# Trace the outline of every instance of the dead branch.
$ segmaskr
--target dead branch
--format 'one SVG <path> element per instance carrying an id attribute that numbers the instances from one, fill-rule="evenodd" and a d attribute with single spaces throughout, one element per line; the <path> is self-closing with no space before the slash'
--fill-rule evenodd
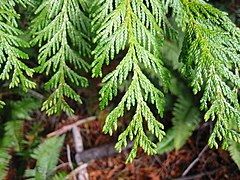
<path id="1" fill-rule="evenodd" d="M 73 177 L 78 174 L 78 173 L 83 171 L 83 170 L 87 168 L 88 164 L 83 164 L 79 166 L 75 169 L 68 175 L 67 175 L 66 179 L 68 180 L 72 180 L 72 176 Z"/>
<path id="2" fill-rule="evenodd" d="M 67 157 L 69 165 L 69 166 L 71 169 L 72 170 L 73 170 L 73 166 L 71 158 L 71 151 L 69 146 L 67 143 Z"/>
<path id="3" fill-rule="evenodd" d="M 207 176 L 212 175 L 218 172 L 219 170 L 220 169 L 216 169 L 216 170 L 204 172 L 200 173 L 195 175 L 182 177 L 174 179 L 175 180 L 192 180 L 200 178 L 204 176 Z"/>
<path id="4" fill-rule="evenodd" d="M 119 152 L 115 150 L 114 145 L 115 147 L 115 143 L 113 144 L 103 145 L 103 146 L 92 148 L 76 154 L 76 159 L 78 159 L 78 161 L 85 162 L 89 162 L 89 161 L 98 159 L 106 157 L 110 157 L 115 155 L 119 153 Z M 133 146 L 133 142 L 129 142 L 126 148 L 125 146 L 123 149 L 124 150 L 131 148 Z"/>
<path id="5" fill-rule="evenodd" d="M 72 130 L 73 136 L 75 147 L 76 152 L 77 154 L 82 152 L 83 150 L 84 152 L 84 148 L 82 139 L 81 135 L 79 131 L 81 130 L 79 129 L 78 129 L 76 125 L 74 126 L 73 126 Z M 78 174 L 78 180 L 88 180 L 89 178 L 89 176 L 87 170 L 87 166 L 84 168 L 83 168 L 77 172 L 75 173 Z M 79 160 L 77 156 L 75 156 L 75 159 L 77 163 L 80 167 L 83 165 L 83 162 Z"/>
<path id="6" fill-rule="evenodd" d="M 200 158 L 203 154 L 208 148 L 208 145 L 206 145 L 199 154 L 197 158 L 189 165 L 187 169 L 183 172 L 182 177 L 186 176 L 193 167 L 200 159 Z"/>
<path id="7" fill-rule="evenodd" d="M 96 120 L 97 118 L 96 116 L 92 116 L 87 118 L 86 118 L 78 120 L 78 121 L 72 124 L 64 126 L 60 129 L 57 130 L 53 132 L 48 134 L 47 137 L 59 136 L 67 132 L 68 131 L 70 131 L 74 126 L 78 126 L 82 124 Z"/>

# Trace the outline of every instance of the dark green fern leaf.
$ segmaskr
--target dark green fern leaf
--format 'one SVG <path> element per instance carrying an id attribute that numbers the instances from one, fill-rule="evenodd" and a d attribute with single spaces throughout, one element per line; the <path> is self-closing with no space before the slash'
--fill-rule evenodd
<path id="1" fill-rule="evenodd" d="M 57 164 L 60 151 L 64 141 L 64 136 L 60 136 L 62 137 L 55 137 L 47 139 L 41 144 L 40 144 L 38 148 L 34 150 L 33 154 L 31 155 L 33 159 L 34 159 L 37 161 L 35 169 L 27 170 L 25 174 L 25 175 L 28 179 L 43 180 L 51 179 L 56 172 L 54 170 Z"/>
<path id="2" fill-rule="evenodd" d="M 0 151 L 0 179 L 4 179 L 7 174 L 9 167 L 9 162 L 11 158 L 11 157 L 9 153 L 9 149 L 7 148 L 1 148 Z"/>
<path id="3" fill-rule="evenodd" d="M 37 108 L 39 104 L 36 100 L 28 98 L 27 98 L 20 101 L 11 101 L 6 103 L 3 110 L 0 115 L 7 118 L 5 118 L 6 122 L 4 125 L 4 132 L 0 145 L 0 179 L 5 179 L 2 177 L 6 176 L 7 173 L 9 169 L 8 165 L 11 158 L 11 154 L 8 154 L 10 150 L 19 153 L 23 148 L 23 142 L 24 137 L 23 130 L 24 120 L 29 120 L 31 119 L 30 114 L 31 113 L 33 109 Z M 5 113 L 6 113 L 7 111 L 7 117 Z"/>
<path id="4" fill-rule="evenodd" d="M 232 158 L 238 167 L 240 171 L 240 143 L 239 143 L 232 141 L 231 141 L 229 146 L 228 149 L 230 153 Z"/>
<path id="5" fill-rule="evenodd" d="M 173 119 L 173 132 L 175 136 L 174 139 L 174 145 L 176 150 L 178 150 L 185 144 L 187 140 L 191 135 L 198 125 L 200 119 L 199 116 L 200 114 L 198 108 L 192 103 L 192 99 L 186 96 L 180 96 L 176 103 L 174 108 L 173 111 L 174 118 Z"/>
<path id="6" fill-rule="evenodd" d="M 171 129 L 167 130 L 166 135 L 163 139 L 162 141 L 157 143 L 157 153 L 161 154 L 170 152 L 171 151 L 175 148 L 174 139 L 176 136 L 173 130 L 173 128 L 169 128 Z"/>
<path id="7" fill-rule="evenodd" d="M 184 85 L 180 80 L 176 81 L 177 80 L 173 75 L 172 77 L 171 84 L 169 89 L 173 94 L 178 96 L 177 102 L 175 102 L 173 111 L 172 112 L 173 116 L 172 120 L 173 126 L 167 131 L 166 136 L 162 141 L 157 144 L 158 148 L 157 152 L 160 153 L 165 153 L 170 151 L 174 149 L 178 150 L 184 145 L 198 125 L 200 120 L 199 114 L 200 115 L 199 109 L 195 105 L 193 102 L 193 98 L 189 92 L 187 90 L 187 86 Z M 185 93 L 183 96 L 183 92 Z"/>
<path id="8" fill-rule="evenodd" d="M 23 144 L 23 128 L 24 120 L 29 120 L 31 119 L 30 114 L 33 110 L 37 108 L 39 105 L 38 101 L 37 101 L 33 99 L 28 98 L 18 101 L 11 101 L 7 103 L 3 110 L 3 113 L 8 112 L 8 116 L 5 117 L 6 122 L 4 125 L 4 136 L 3 136 L 1 145 L 2 147 L 6 147 L 14 149 L 14 151 L 19 152 L 21 151 Z M 6 115 L 2 114 L 2 117 Z"/>
<path id="9" fill-rule="evenodd" d="M 24 121 L 20 120 L 13 120 L 6 122 L 4 126 L 5 126 L 4 129 L 5 133 L 2 142 L 1 146 L 6 147 L 13 147 L 15 151 L 19 152 L 21 150 L 22 146 L 23 134 L 22 129 L 23 131 L 23 125 Z"/>
<path id="10" fill-rule="evenodd" d="M 65 172 L 60 172 L 62 173 L 57 173 L 53 178 L 53 180 L 65 180 L 67 175 Z"/>

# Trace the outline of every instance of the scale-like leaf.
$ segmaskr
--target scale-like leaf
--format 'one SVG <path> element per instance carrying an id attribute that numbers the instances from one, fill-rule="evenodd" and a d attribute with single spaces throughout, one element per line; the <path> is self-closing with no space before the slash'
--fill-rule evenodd
<path id="1" fill-rule="evenodd" d="M 123 116 L 125 109 L 129 110 L 134 107 L 137 107 L 134 115 L 126 130 L 119 136 L 119 140 L 115 148 L 120 151 L 122 147 L 127 145 L 127 137 L 134 141 L 134 145 L 127 161 L 132 161 L 135 156 L 139 145 L 149 154 L 156 153 L 156 146 L 146 135 L 143 126 L 143 120 L 147 121 L 147 129 L 161 141 L 164 135 L 163 126 L 156 118 L 151 111 L 147 101 L 155 105 L 161 118 L 163 115 L 164 94 L 158 89 L 153 84 L 143 72 L 143 67 L 150 68 L 158 74 L 162 80 L 164 88 L 167 89 L 169 80 L 169 72 L 164 66 L 161 58 L 159 49 L 163 42 L 165 33 L 164 28 L 160 25 L 168 23 L 162 3 L 159 1 L 145 1 L 145 4 L 142 0 L 120 1 L 95 1 L 92 14 L 93 18 L 93 29 L 96 33 L 96 39 L 97 45 L 94 51 L 94 61 L 92 67 L 93 76 L 102 76 L 102 67 L 104 63 L 109 64 L 112 59 L 122 50 L 127 49 L 127 53 L 114 70 L 103 78 L 104 85 L 100 91 L 100 105 L 103 109 L 118 93 L 118 89 L 129 76 L 129 74 L 133 74 L 132 80 L 127 90 L 119 104 L 111 112 L 108 116 L 105 124 L 103 128 L 103 132 L 112 134 L 117 128 L 117 124 L 118 118 Z"/>
<path id="2" fill-rule="evenodd" d="M 44 103 L 43 102 L 42 110 L 46 110 L 47 114 L 50 115 L 58 113 L 62 110 L 68 114 L 73 114 L 73 109 L 68 104 L 66 100 L 71 99 L 81 103 L 80 97 L 74 89 L 72 85 L 86 87 L 88 84 L 87 79 L 81 76 L 76 69 L 83 68 L 86 72 L 89 68 L 88 62 L 82 59 L 90 55 L 90 45 L 88 44 L 89 28 L 89 20 L 82 11 L 82 8 L 86 9 L 86 5 L 85 1 L 71 0 L 44 0 L 36 11 L 37 17 L 33 20 L 31 28 L 31 33 L 34 38 L 31 43 L 33 45 L 37 44 L 41 47 L 38 58 L 39 64 L 37 70 L 40 74 L 44 72 L 51 77 L 49 81 L 45 83 L 46 89 L 50 89 L 54 91 Z"/>

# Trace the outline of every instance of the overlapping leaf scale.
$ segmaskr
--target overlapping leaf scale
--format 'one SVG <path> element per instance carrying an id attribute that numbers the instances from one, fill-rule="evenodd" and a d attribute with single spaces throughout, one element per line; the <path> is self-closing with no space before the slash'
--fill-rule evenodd
<path id="1" fill-rule="evenodd" d="M 83 56 L 87 57 L 87 55 L 88 57 L 91 51 L 90 49 L 91 49 L 89 44 L 88 44 L 87 40 L 89 37 L 89 36 L 87 37 L 86 34 L 84 34 L 80 31 L 74 27 L 74 25 L 70 22 L 68 22 L 67 25 L 67 32 L 71 42 L 73 46 L 77 47 Z M 67 45 L 68 47 L 68 44 Z"/>
<path id="2" fill-rule="evenodd" d="M 100 102 L 100 107 L 103 108 L 107 106 L 109 101 L 113 100 L 113 96 L 116 96 L 118 91 L 118 86 L 119 86 L 127 79 L 129 72 L 133 71 L 132 70 L 133 62 L 132 62 L 134 50 L 133 47 L 131 47 L 126 55 L 122 60 L 115 70 L 110 73 L 103 78 L 102 82 L 106 84 L 102 87 L 102 88 L 99 93 L 101 95 Z"/>
<path id="3" fill-rule="evenodd" d="M 111 37 L 108 37 L 104 39 L 102 39 L 94 51 L 94 55 L 95 59 L 98 59 L 98 61 L 94 61 L 92 64 L 93 69 L 92 67 L 93 76 L 95 77 L 102 76 L 102 72 L 101 69 L 104 62 L 108 65 L 109 64 L 109 60 L 114 58 L 114 55 L 119 53 L 119 52 L 125 48 L 127 42 L 128 36 L 127 38 L 128 32 L 127 34 L 127 29 L 126 25 L 122 25 Z"/>
<path id="4" fill-rule="evenodd" d="M 91 12 L 93 19 L 91 25 L 92 23 L 92 29 L 95 30 L 99 29 L 105 20 L 106 23 L 106 19 L 111 12 L 116 8 L 118 7 L 121 2 L 124 3 L 124 1 L 119 0 L 115 0 L 114 3 L 113 4 L 113 0 L 105 1 L 107 0 L 94 0 L 92 5 Z M 114 4 L 115 2 L 115 6 L 114 8 Z"/>
<path id="5" fill-rule="evenodd" d="M 132 16 L 133 20 L 133 23 L 134 35 L 139 44 L 150 53 L 155 54 L 153 55 L 159 56 L 159 49 L 163 41 L 163 37 L 161 33 L 160 33 L 156 35 L 152 34 L 140 20 L 134 15 Z"/>
<path id="6" fill-rule="evenodd" d="M 154 116 L 147 103 L 148 100 L 157 107 L 159 114 L 163 116 L 163 93 L 155 87 L 142 71 L 142 65 L 146 68 L 152 69 L 160 75 L 166 88 L 169 76 L 168 72 L 164 67 L 159 54 L 159 49 L 164 38 L 163 30 L 159 26 L 158 21 L 162 21 L 159 16 L 163 12 L 157 12 L 154 8 L 154 16 L 149 9 L 154 2 L 150 0 L 146 6 L 142 0 L 133 0 L 129 1 L 116 1 L 114 6 L 108 4 L 110 3 L 101 1 L 101 6 L 109 9 L 96 10 L 94 22 L 102 22 L 94 26 L 96 34 L 97 47 L 94 51 L 93 74 L 95 76 L 102 76 L 101 70 L 103 63 L 109 64 L 110 60 L 123 49 L 127 49 L 127 53 L 114 70 L 103 78 L 104 85 L 100 91 L 100 105 L 102 109 L 117 95 L 119 86 L 125 81 L 131 72 L 133 72 L 132 80 L 126 92 L 123 96 L 117 107 L 112 110 L 106 119 L 103 131 L 112 135 L 113 131 L 117 129 L 118 123 L 118 118 L 124 116 L 125 109 L 129 110 L 136 107 L 136 112 L 125 131 L 119 136 L 119 140 L 115 147 L 121 151 L 122 145 L 126 146 L 128 137 L 135 142 L 127 161 L 132 161 L 136 154 L 138 144 L 149 154 L 155 153 L 156 145 L 149 140 L 144 131 L 143 124 L 143 120 L 146 120 L 149 131 L 161 140 L 164 135 L 163 126 Z M 96 14 L 96 12 L 105 14 L 105 19 L 101 20 Z M 154 19 L 158 16 L 158 20 Z"/>
<path id="7" fill-rule="evenodd" d="M 188 20 L 188 15 L 183 3 L 181 0 L 164 0 L 164 3 L 163 3 L 166 10 L 166 13 L 168 13 L 169 9 L 172 8 L 172 16 L 174 17 L 177 24 L 184 32 L 187 28 L 187 24 L 189 19 Z"/>
<path id="8" fill-rule="evenodd" d="M 32 33 L 35 38 L 32 42 L 33 45 L 37 43 L 41 46 L 42 42 L 44 44 L 40 49 L 40 53 L 38 58 L 40 66 L 36 69 L 41 73 L 44 72 L 48 75 L 54 74 L 45 85 L 46 89 L 56 89 L 43 104 L 43 110 L 47 110 L 48 115 L 61 111 L 72 114 L 73 111 L 64 98 L 68 98 L 81 103 L 80 97 L 69 84 L 69 82 L 75 85 L 84 87 L 88 85 L 86 78 L 81 76 L 70 67 L 74 65 L 75 69 L 83 68 L 86 71 L 90 68 L 87 62 L 83 60 L 83 57 L 89 56 L 90 50 L 90 46 L 88 43 L 88 36 L 89 20 L 82 11 L 81 8 L 86 9 L 86 3 L 75 0 L 69 0 L 51 1 L 47 0 L 42 3 L 36 12 L 38 15 L 33 22 L 33 27 L 37 26 L 38 28 L 33 29 Z M 45 22 L 39 22 L 36 20 L 41 20 Z M 85 7 L 80 7 L 81 3 Z"/>
<path id="9" fill-rule="evenodd" d="M 23 1 L 16 1 L 18 2 L 13 1 L 9 2 L 5 1 L 1 1 L 0 6 L 0 11 L 1 9 L 0 15 L 1 19 L 0 26 L 0 67 L 2 68 L 0 74 L 0 80 L 7 80 L 11 79 L 9 84 L 9 88 L 13 88 L 21 84 L 24 91 L 26 91 L 30 88 L 35 88 L 36 84 L 28 79 L 28 78 L 33 76 L 34 70 L 30 68 L 20 60 L 22 59 L 28 59 L 28 55 L 21 50 L 21 48 L 28 48 L 30 44 L 18 37 L 24 33 L 18 29 L 17 19 L 19 18 L 19 14 L 14 10 L 16 3 L 19 3 L 23 5 Z"/>
<path id="10" fill-rule="evenodd" d="M 98 61 L 94 61 L 92 65 L 93 69 L 92 68 L 93 75 L 94 77 L 101 76 L 102 76 L 101 68 L 104 63 L 104 62 L 108 65 L 110 60 L 113 59 L 116 54 L 117 54 L 126 47 L 126 45 L 128 38 L 128 32 L 127 25 L 124 19 L 126 14 L 126 6 L 123 1 L 116 9 L 117 10 L 113 11 L 107 16 L 102 24 L 101 28 L 99 28 L 96 32 L 97 34 L 94 41 L 99 42 L 97 46 L 93 52 L 95 60 L 96 59 L 98 59 Z"/>
<path id="11" fill-rule="evenodd" d="M 227 18 L 226 14 L 205 3 L 196 2 L 192 2 L 186 5 L 189 9 L 188 13 L 190 17 L 189 24 L 192 29 L 191 31 L 187 31 L 185 41 L 186 45 L 183 47 L 182 58 L 184 63 L 183 72 L 192 71 L 194 74 L 192 80 L 193 89 L 195 94 L 203 88 L 203 95 L 201 101 L 201 108 L 207 110 L 204 118 L 206 121 L 210 119 L 216 122 L 212 133 L 209 139 L 209 143 L 210 147 L 219 147 L 216 138 L 223 141 L 223 146 L 225 149 L 228 145 L 227 139 L 230 139 L 239 142 L 240 135 L 237 131 L 240 127 L 236 129 L 231 129 L 231 122 L 238 122 L 240 117 L 238 96 L 237 92 L 239 88 L 240 81 L 238 69 L 240 60 L 239 51 L 239 29 L 235 27 L 233 23 Z"/>

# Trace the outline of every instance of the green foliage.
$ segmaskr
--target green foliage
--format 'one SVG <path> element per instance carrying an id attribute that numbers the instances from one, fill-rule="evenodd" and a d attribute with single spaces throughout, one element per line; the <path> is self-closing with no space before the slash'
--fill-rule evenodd
<path id="1" fill-rule="evenodd" d="M 4 125 L 4 132 L 5 132 L 4 136 L 2 140 L 2 144 L 0 144 L 4 147 L 13 147 L 16 152 L 22 151 L 21 150 L 23 143 L 23 134 L 22 130 L 23 128 L 24 120 L 29 120 L 31 119 L 30 114 L 32 111 L 38 107 L 38 103 L 36 100 L 27 98 L 19 101 L 11 101 L 4 107 L 9 110 L 2 111 L 5 112 L 9 111 L 7 116 L 6 118 L 6 122 Z"/>
<path id="2" fill-rule="evenodd" d="M 135 0 L 127 1 L 114 1 L 114 6 L 112 1 L 95 1 L 93 8 L 93 29 L 96 33 L 95 41 L 97 45 L 94 51 L 94 61 L 92 65 L 93 76 L 102 76 L 101 68 L 104 63 L 108 65 L 110 60 L 114 59 L 115 55 L 124 49 L 128 49 L 125 56 L 114 70 L 104 77 L 102 81 L 104 84 L 100 92 L 100 105 L 103 109 L 113 97 L 117 95 L 119 86 L 126 80 L 131 72 L 133 75 L 132 80 L 126 92 L 117 106 L 107 117 L 103 132 L 112 134 L 117 128 L 117 122 L 118 118 L 124 115 L 125 108 L 129 111 L 132 107 L 135 107 L 135 114 L 125 131 L 119 137 L 116 149 L 121 150 L 122 146 L 127 146 L 127 137 L 134 141 L 134 145 L 130 154 L 127 160 L 131 162 L 136 155 L 138 144 L 149 154 L 156 153 L 156 145 L 148 139 L 144 131 L 143 125 L 143 121 L 146 120 L 148 130 L 153 134 L 161 141 L 164 135 L 163 126 L 156 118 L 151 111 L 147 103 L 148 100 L 155 105 L 161 117 L 163 113 L 164 94 L 153 85 L 144 73 L 142 66 L 145 68 L 150 68 L 160 76 L 163 82 L 164 89 L 167 89 L 169 80 L 169 72 L 163 65 L 161 57 L 159 53 L 159 49 L 163 42 L 166 33 L 163 27 L 167 26 L 169 22 L 167 21 L 162 3 L 159 1 L 146 1 L 146 4 L 139 0 Z"/>
<path id="3" fill-rule="evenodd" d="M 155 153 L 155 145 L 149 140 L 144 131 L 143 124 L 143 120 L 147 120 L 147 127 L 150 132 L 158 137 L 160 142 L 164 134 L 163 126 L 153 115 L 148 105 L 148 100 L 153 104 L 155 104 L 159 114 L 162 118 L 163 112 L 164 94 L 153 85 L 143 71 L 143 67 L 150 69 L 159 75 L 164 89 L 168 89 L 169 75 L 168 71 L 164 66 L 159 51 L 160 48 L 167 37 L 175 37 L 174 32 L 168 22 L 166 16 L 169 8 L 172 8 L 172 15 L 175 19 L 177 24 L 185 32 L 185 36 L 179 60 L 183 63 L 182 74 L 191 80 L 194 93 L 195 94 L 203 88 L 204 92 L 201 101 L 201 109 L 206 111 L 205 120 L 217 120 L 209 141 L 210 148 L 214 145 L 217 147 L 216 137 L 224 141 L 223 146 L 227 145 L 227 138 L 240 142 L 239 133 L 229 128 L 229 118 L 239 122 L 239 106 L 237 93 L 240 81 L 238 73 L 239 65 L 239 31 L 226 15 L 222 12 L 203 1 L 199 1 L 187 0 L 183 1 L 177 0 L 167 0 L 163 2 L 157 0 L 147 1 L 138 0 L 112 1 L 106 1 L 102 0 L 93 2 L 92 14 L 93 20 L 92 25 L 93 29 L 96 34 L 94 41 L 97 45 L 93 52 L 95 61 L 92 64 L 92 71 L 94 77 L 102 76 L 102 67 L 104 63 L 108 65 L 120 51 L 126 49 L 127 53 L 114 70 L 104 77 L 102 81 L 104 84 L 100 92 L 100 107 L 103 108 L 118 94 L 118 87 L 133 73 L 132 80 L 126 92 L 117 107 L 113 109 L 107 117 L 103 132 L 112 134 L 117 128 L 117 122 L 118 118 L 123 116 L 125 109 L 129 110 L 135 106 L 135 115 L 127 128 L 119 137 L 116 149 L 121 150 L 122 146 L 127 144 L 127 137 L 135 142 L 127 161 L 132 161 L 136 154 L 137 148 L 139 144 L 149 155 Z M 174 131 L 179 131 L 179 128 L 183 126 L 183 121 L 190 123 L 182 140 L 176 138 L 175 143 L 176 148 L 179 149 L 196 126 L 198 121 L 197 115 L 191 120 L 192 114 L 196 115 L 197 109 L 187 106 L 189 111 L 180 113 L 189 101 L 184 101 L 182 97 L 180 102 L 183 103 L 175 108 L 175 116 L 179 118 L 174 120 Z M 169 30 L 169 36 L 165 28 Z"/>
<path id="4" fill-rule="evenodd" d="M 177 100 L 174 104 L 174 107 L 172 112 L 173 116 L 172 120 L 173 126 L 169 129 L 167 130 L 166 135 L 166 136 L 161 142 L 157 143 L 157 152 L 160 153 L 165 153 L 170 151 L 174 149 L 179 150 L 186 142 L 193 132 L 197 127 L 199 122 L 200 122 L 200 113 L 198 108 L 194 103 L 194 99 L 186 86 L 183 81 L 179 81 L 181 80 L 176 78 L 177 77 L 172 76 L 170 87 L 170 92 L 177 96 L 178 96 Z"/>
<path id="5" fill-rule="evenodd" d="M 192 133 L 196 128 L 198 124 L 200 119 L 199 116 L 199 111 L 197 107 L 192 103 L 192 99 L 188 97 L 186 97 L 180 96 L 174 106 L 175 106 L 173 110 L 173 116 L 174 116 L 172 120 L 173 122 L 173 127 L 168 130 L 166 134 L 166 136 L 162 141 L 157 144 L 157 152 L 160 153 L 165 153 L 170 151 L 174 149 L 178 150 L 185 144 L 188 139 L 192 134 Z"/>
<path id="6" fill-rule="evenodd" d="M 11 158 L 10 154 L 8 154 L 10 149 L 15 152 L 18 153 L 22 151 L 23 149 L 23 141 L 24 143 L 23 137 L 24 139 L 23 130 L 24 120 L 29 120 L 31 119 L 30 114 L 33 110 L 37 108 L 39 103 L 35 100 L 33 99 L 28 98 L 18 101 L 12 101 L 8 102 L 4 108 L 0 113 L 1 117 L 5 117 L 6 124 L 5 122 L 4 127 L 4 134 L 2 138 L 0 140 L 0 172 L 0 179 L 3 179 L 6 175 L 8 168 L 8 164 Z M 5 113 L 7 113 L 7 117 L 6 115 Z"/>
<path id="7" fill-rule="evenodd" d="M 22 129 L 23 129 L 23 125 L 24 121 L 15 120 L 11 120 L 6 123 L 5 126 L 4 131 L 5 129 L 5 134 L 3 140 L 2 146 L 14 147 L 16 151 L 20 151 L 21 146 L 23 138 Z"/>
<path id="8" fill-rule="evenodd" d="M 55 168 L 56 167 L 58 160 L 59 154 L 60 156 L 60 151 L 64 141 L 64 136 L 60 136 L 62 137 L 54 137 L 47 139 L 41 144 L 40 144 L 38 148 L 36 148 L 31 156 L 32 156 L 32 158 L 36 160 L 36 166 L 34 169 L 28 170 L 26 172 L 25 176 L 29 179 L 41 180 L 45 180 L 51 178 L 55 173 L 54 167 Z M 59 178 L 62 177 L 62 175 L 57 175 L 53 178 L 57 179 L 61 179 Z"/>
<path id="9" fill-rule="evenodd" d="M 67 175 L 66 173 L 62 172 L 55 174 L 55 177 L 54 175 L 53 180 L 65 180 Z"/>
<path id="10" fill-rule="evenodd" d="M 157 143 L 157 153 L 161 154 L 170 152 L 171 151 L 175 148 L 174 139 L 176 136 L 173 131 L 173 128 L 169 128 L 171 129 L 168 129 L 166 133 L 166 137 L 164 137 L 162 141 Z"/>
<path id="11" fill-rule="evenodd" d="M 238 154 L 238 146 L 240 142 L 240 118 L 239 95 L 240 80 L 239 76 L 240 60 L 240 30 L 230 20 L 226 14 L 210 5 L 203 0 L 97 0 L 90 1 L 80 0 L 44 0 L 40 1 L 32 0 L 1 0 L 0 5 L 0 78 L 4 87 L 14 88 L 20 85 L 25 92 L 30 88 L 35 88 L 37 79 L 46 80 L 45 87 L 51 94 L 43 103 L 42 108 L 48 115 L 57 114 L 62 112 L 72 115 L 74 111 L 68 102 L 74 101 L 82 103 L 77 88 L 88 86 L 88 80 L 83 76 L 91 67 L 93 77 L 103 77 L 100 93 L 100 109 L 106 108 L 115 97 L 122 95 L 118 104 L 107 116 L 103 131 L 111 135 L 118 129 L 118 119 L 128 112 L 133 113 L 130 122 L 126 128 L 119 136 L 116 149 L 121 151 L 122 147 L 127 145 L 128 139 L 135 142 L 126 162 L 131 162 L 136 155 L 138 146 L 141 146 L 146 153 L 151 154 L 158 152 L 165 152 L 173 148 L 180 149 L 199 123 L 199 112 L 197 106 L 192 101 L 192 94 L 185 91 L 188 87 L 184 85 L 179 85 L 184 88 L 179 90 L 178 83 L 173 86 L 172 81 L 181 81 L 179 77 L 170 77 L 181 67 L 180 75 L 192 86 L 194 94 L 201 93 L 200 109 L 204 111 L 206 121 L 212 120 L 215 124 L 209 140 L 209 146 L 218 148 L 220 142 L 225 149 L 230 145 L 229 149 L 235 162 L 239 165 Z M 36 106 L 28 101 L 10 103 L 11 110 L 7 111 L 9 105 L 0 101 L 1 112 L 10 112 L 4 122 L 4 136 L 1 140 L 2 146 L 11 148 L 16 152 L 21 153 L 23 145 L 23 130 L 24 120 L 30 119 L 29 112 Z M 63 138 L 53 138 L 47 140 L 34 151 L 33 158 L 37 160 L 36 168 L 27 172 L 30 177 L 40 179 L 53 178 L 56 164 Z M 18 12 L 19 6 L 35 9 L 35 18 L 28 14 L 32 20 L 29 36 L 23 36 L 24 34 L 18 25 L 21 21 Z M 161 120 L 164 116 L 165 103 L 172 94 L 178 97 L 173 109 L 173 127 L 166 131 Z M 181 52 L 179 57 L 170 62 L 165 52 L 169 53 L 168 46 L 179 41 L 181 45 Z M 34 54 L 33 47 L 38 48 L 38 66 L 34 69 L 28 67 L 28 54 L 24 52 L 27 47 Z M 117 54 L 122 54 L 123 56 L 116 68 L 106 74 L 102 70 L 104 65 L 109 65 L 111 61 L 115 60 Z M 10 157 L 2 158 L 9 149 L 3 149 L 0 153 L 0 160 L 4 165 L 0 167 L 0 172 L 6 172 L 6 165 L 9 161 Z M 93 52 L 93 61 L 90 67 L 87 59 L 91 59 L 91 38 L 95 44 Z M 157 145 L 150 140 L 147 131 L 156 136 L 159 142 Z M 184 35 L 183 43 L 177 36 L 177 32 Z M 33 78 L 34 70 L 40 74 L 37 78 Z M 30 38 L 31 48 L 26 41 L 26 37 Z M 178 57 L 178 48 L 172 56 Z M 56 179 L 62 179 L 61 175 L 56 175 Z M 34 67 L 34 60 L 30 65 Z M 5 98 L 1 93 L 1 100 Z M 154 80 L 151 76 L 157 76 Z M 167 138 L 163 139 L 166 133 Z M 91 21 L 88 16 L 92 17 Z"/>
<path id="12" fill-rule="evenodd" d="M 173 115 L 174 117 L 172 121 L 173 121 L 173 132 L 175 136 L 174 139 L 174 145 L 176 150 L 178 150 L 184 145 L 187 140 L 191 135 L 198 125 L 200 119 L 199 116 L 199 111 L 197 107 L 193 104 L 192 99 L 192 98 L 185 96 L 180 96 L 176 103 L 175 103 L 173 111 Z"/>
<path id="13" fill-rule="evenodd" d="M 3 0 L 0 4 L 0 80 L 10 80 L 9 88 L 17 87 L 21 83 L 23 90 L 27 91 L 28 88 L 33 88 L 37 85 L 27 78 L 33 77 L 34 70 L 28 67 L 21 59 L 28 59 L 28 55 L 21 50 L 23 48 L 28 48 L 29 44 L 18 36 L 24 34 L 18 27 L 17 21 L 20 17 L 15 10 L 16 3 L 23 5 L 29 1 L 27 0 L 23 1 L 19 0 L 13 1 L 15 0 L 6 1 L 8 0 Z"/>
<path id="14" fill-rule="evenodd" d="M 167 11 L 167 13 L 170 8 L 171 8 L 172 12 L 172 17 L 176 19 L 175 20 L 178 26 L 184 31 L 186 30 L 186 28 L 188 20 L 188 15 L 184 7 L 184 2 L 188 3 L 188 0 L 183 1 L 179 0 L 163 0 L 164 4 L 164 6 Z"/>
<path id="15" fill-rule="evenodd" d="M 240 129 L 240 125 L 239 121 L 240 117 L 238 97 L 238 90 L 240 86 L 239 70 L 240 62 L 239 52 L 240 48 L 240 31 L 230 20 L 227 16 L 227 14 L 201 1 L 184 1 L 184 9 L 187 13 L 188 17 L 188 28 L 186 32 L 180 59 L 184 65 L 182 70 L 183 74 L 188 75 L 192 81 L 193 93 L 195 94 L 203 89 L 203 95 L 201 101 L 201 109 L 206 111 L 204 119 L 215 121 L 215 125 L 209 140 L 210 147 L 219 147 L 216 138 L 223 141 L 223 147 L 227 148 L 228 144 L 227 138 L 239 143 L 240 143 L 240 135 L 237 131 L 230 129 L 230 119 L 238 124 L 238 129 Z"/>
<path id="16" fill-rule="evenodd" d="M 82 58 L 88 56 L 90 52 L 90 48 L 87 41 L 89 36 L 89 20 L 81 10 L 87 8 L 85 1 L 81 0 L 44 0 L 38 8 L 35 13 L 38 16 L 32 21 L 31 32 L 34 38 L 31 43 L 32 45 L 39 44 L 40 48 L 40 52 L 38 58 L 39 66 L 36 70 L 40 73 L 45 72 L 47 76 L 51 76 L 50 80 L 45 85 L 46 90 L 55 89 L 49 97 L 43 104 L 42 110 L 46 110 L 47 114 L 51 115 L 55 113 L 59 113 L 61 110 L 69 114 L 73 114 L 73 110 L 66 101 L 66 98 L 68 98 L 81 103 L 80 97 L 69 82 L 77 86 L 86 87 L 88 84 L 87 79 L 81 76 L 76 70 L 82 67 L 86 72 L 89 67 L 88 63 Z"/>

